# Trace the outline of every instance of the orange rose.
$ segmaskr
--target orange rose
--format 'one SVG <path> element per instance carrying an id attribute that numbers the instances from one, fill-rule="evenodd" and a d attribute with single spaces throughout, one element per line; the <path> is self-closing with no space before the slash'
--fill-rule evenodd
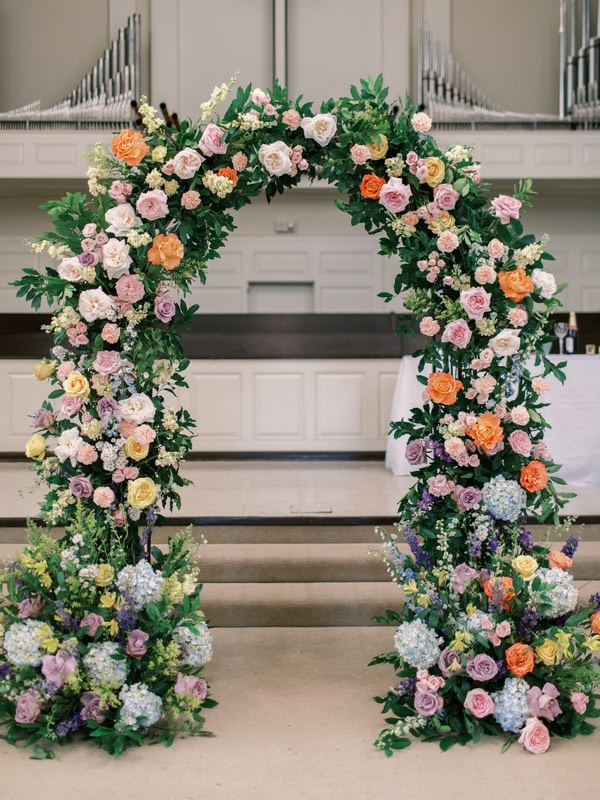
<path id="1" fill-rule="evenodd" d="M 232 182 L 234 187 L 236 185 L 239 179 L 237 172 L 233 168 L 225 167 L 218 170 L 217 175 L 226 178 Z"/>
<path id="2" fill-rule="evenodd" d="M 499 284 L 506 297 L 515 301 L 519 302 L 529 293 L 535 288 L 531 279 L 523 268 L 518 268 L 512 271 L 504 271 L 498 273 Z"/>
<path id="3" fill-rule="evenodd" d="M 517 677 L 522 677 L 534 670 L 534 653 L 531 647 L 522 643 L 516 643 L 506 650 L 506 660 L 507 666 L 511 673 Z"/>
<path id="4" fill-rule="evenodd" d="M 556 550 L 552 550 L 549 554 L 549 566 L 565 570 L 571 567 L 573 562 L 572 558 L 566 555 L 561 551 Z"/>
<path id="5" fill-rule="evenodd" d="M 172 233 L 167 235 L 159 234 L 154 237 L 153 241 L 153 245 L 148 252 L 148 259 L 153 265 L 161 266 L 167 270 L 172 270 L 179 266 L 184 254 L 184 248 L 182 243 L 176 234 Z"/>
<path id="6" fill-rule="evenodd" d="M 545 488 L 548 482 L 548 474 L 545 465 L 539 461 L 535 460 L 521 468 L 520 484 L 529 492 L 533 492 L 541 490 Z"/>
<path id="7" fill-rule="evenodd" d="M 493 577 L 486 580 L 483 586 L 486 596 L 491 600 L 501 605 L 504 610 L 508 610 L 511 602 L 515 596 L 513 581 L 511 577 Z"/>
<path id="8" fill-rule="evenodd" d="M 447 405 L 451 405 L 455 403 L 457 399 L 457 393 L 460 389 L 464 388 L 462 383 L 454 379 L 450 373 L 438 372 L 436 373 L 431 373 L 428 378 L 428 387 L 429 393 L 433 402 Z"/>
<path id="9" fill-rule="evenodd" d="M 369 173 L 364 175 L 360 185 L 360 191 L 362 196 L 367 199 L 371 199 L 375 200 L 379 198 L 381 190 L 386 181 L 373 173 Z"/>
<path id="10" fill-rule="evenodd" d="M 117 159 L 124 162 L 131 167 L 137 166 L 147 154 L 149 150 L 149 146 L 144 142 L 142 134 L 129 129 L 122 129 L 120 134 L 114 136 L 112 142 L 112 151 Z"/>
<path id="11" fill-rule="evenodd" d="M 592 614 L 591 614 L 589 619 L 591 628 L 594 633 L 600 634 L 600 611 L 598 611 Z"/>
<path id="12" fill-rule="evenodd" d="M 482 450 L 487 453 L 493 450 L 496 445 L 501 442 L 504 438 L 503 430 L 500 424 L 500 419 L 490 412 L 486 412 L 478 418 L 474 426 L 467 430 L 467 435 L 472 438 L 476 445 Z"/>

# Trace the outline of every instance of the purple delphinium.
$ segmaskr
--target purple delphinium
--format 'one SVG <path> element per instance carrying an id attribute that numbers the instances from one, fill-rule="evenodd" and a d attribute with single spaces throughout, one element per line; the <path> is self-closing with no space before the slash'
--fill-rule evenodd
<path id="1" fill-rule="evenodd" d="M 410 696 L 415 694 L 417 681 L 416 677 L 410 677 L 399 682 L 394 689 L 393 692 L 399 696 Z"/>
<path id="2" fill-rule="evenodd" d="M 517 538 L 517 542 L 525 554 L 529 554 L 533 551 L 534 544 L 531 532 L 527 530 L 523 529 L 521 533 Z"/>
<path id="3" fill-rule="evenodd" d="M 477 538 L 474 531 L 469 531 L 467 542 L 470 556 L 474 559 L 479 559 L 481 556 L 482 548 L 482 544 L 481 540 Z"/>
<path id="4" fill-rule="evenodd" d="M 427 489 L 423 489 L 421 499 L 417 504 L 421 510 L 426 511 L 430 509 L 433 502 L 433 496 L 429 493 Z"/>
<path id="5" fill-rule="evenodd" d="M 533 638 L 533 630 L 539 621 L 539 616 L 536 610 L 530 607 L 526 607 L 518 626 L 517 631 L 520 640 L 521 640 L 525 643 L 529 643 Z"/>
<path id="6" fill-rule="evenodd" d="M 81 714 L 77 712 L 63 720 L 56 725 L 56 734 L 60 737 L 64 737 L 71 733 L 76 732 L 81 727 L 82 721 Z"/>
<path id="7" fill-rule="evenodd" d="M 578 547 L 579 541 L 578 537 L 574 536 L 570 536 L 567 540 L 565 544 L 562 549 L 562 553 L 571 558 L 573 557 Z"/>
<path id="8" fill-rule="evenodd" d="M 128 632 L 134 629 L 137 623 L 138 613 L 125 605 L 116 613 L 116 620 L 119 626 L 120 632 Z"/>
<path id="9" fill-rule="evenodd" d="M 593 594 L 590 598 L 590 604 L 594 612 L 599 611 L 600 609 L 600 591 L 599 593 Z"/>
<path id="10" fill-rule="evenodd" d="M 426 552 L 420 544 L 416 535 L 409 527 L 404 529 L 404 537 L 412 552 L 417 566 L 423 566 L 429 569 L 432 567 L 432 563 L 430 555 Z"/>
<path id="11" fill-rule="evenodd" d="M 1 662 L 0 665 L 0 679 L 2 679 L 7 678 L 11 671 L 11 665 L 7 662 Z"/>
<path id="12" fill-rule="evenodd" d="M 55 617 L 62 627 L 67 630 L 79 630 L 79 624 L 78 620 L 65 610 L 64 603 L 60 601 L 55 604 Z"/>

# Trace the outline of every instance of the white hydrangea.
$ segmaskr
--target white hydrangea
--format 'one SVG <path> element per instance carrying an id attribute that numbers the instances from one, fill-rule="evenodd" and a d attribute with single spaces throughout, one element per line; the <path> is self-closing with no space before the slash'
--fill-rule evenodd
<path id="1" fill-rule="evenodd" d="M 43 639 L 53 636 L 53 630 L 43 622 L 28 619 L 23 622 L 13 624 L 6 631 L 4 639 L 4 648 L 7 660 L 15 666 L 31 666 L 36 667 L 41 664 L 44 653 L 42 646 Z"/>
<path id="2" fill-rule="evenodd" d="M 127 659 L 114 659 L 113 655 L 122 654 L 122 650 L 116 642 L 104 642 L 91 646 L 88 652 L 83 658 L 83 664 L 93 684 L 101 686 L 121 686 L 127 678 Z"/>
<path id="3" fill-rule="evenodd" d="M 159 721 L 162 713 L 162 701 L 160 697 L 149 690 L 145 683 L 137 683 L 130 686 L 124 686 L 118 696 L 122 703 L 119 717 L 121 723 L 135 729 L 142 727 L 147 728 Z"/>
<path id="4" fill-rule="evenodd" d="M 177 643 L 181 648 L 180 661 L 181 665 L 187 665 L 193 667 L 200 667 L 212 660 L 213 638 L 205 622 L 194 625 L 198 633 L 194 633 L 189 629 L 182 626 L 176 628 L 173 632 L 173 641 Z"/>
<path id="5" fill-rule="evenodd" d="M 127 565 L 117 575 L 116 584 L 127 606 L 136 611 L 141 610 L 151 603 L 159 600 L 161 596 L 164 580 L 160 571 L 155 571 L 148 561 L 142 560 L 135 565 Z"/>
<path id="6" fill-rule="evenodd" d="M 559 568 L 540 568 L 534 574 L 533 578 L 539 577 L 545 584 L 549 584 L 553 587 L 544 595 L 550 598 L 551 606 L 548 610 L 540 611 L 540 617 L 551 619 L 570 613 L 576 608 L 578 601 L 578 591 L 573 582 L 573 575 Z M 533 581 L 528 584 L 532 603 L 535 607 L 539 601 L 539 594 L 532 587 Z"/>
<path id="7" fill-rule="evenodd" d="M 503 688 L 498 692 L 491 694 L 495 705 L 494 717 L 503 730 L 509 732 L 517 732 L 521 730 L 529 713 L 529 705 L 526 694 L 530 687 L 527 682 L 519 678 L 510 678 L 505 681 Z"/>
<path id="8" fill-rule="evenodd" d="M 440 645 L 443 641 L 432 628 L 429 628 L 422 620 L 418 619 L 410 622 L 403 622 L 398 628 L 395 635 L 395 647 L 402 659 L 411 666 L 417 669 L 428 669 L 437 662 L 441 653 Z"/>

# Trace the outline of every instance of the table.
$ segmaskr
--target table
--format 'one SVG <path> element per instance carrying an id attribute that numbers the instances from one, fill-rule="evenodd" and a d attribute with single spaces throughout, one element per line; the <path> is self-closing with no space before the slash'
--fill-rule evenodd
<path id="1" fill-rule="evenodd" d="M 563 386 L 552 376 L 547 377 L 553 391 L 544 397 L 552 404 L 541 412 L 552 427 L 546 431 L 545 442 L 555 461 L 563 466 L 559 474 L 571 486 L 581 486 L 600 485 L 600 355 L 590 356 L 585 355 L 563 356 L 552 355 L 551 359 L 556 363 L 567 360 L 566 381 Z M 422 406 L 421 395 L 424 387 L 417 380 L 419 358 L 402 357 L 393 400 L 391 417 L 393 421 L 409 418 L 411 408 Z M 412 468 L 405 459 L 406 436 L 396 440 L 388 436 L 386 450 L 386 467 L 396 475 L 408 475 Z M 527 365 L 536 374 L 540 374 L 540 367 L 535 368 L 532 362 Z"/>

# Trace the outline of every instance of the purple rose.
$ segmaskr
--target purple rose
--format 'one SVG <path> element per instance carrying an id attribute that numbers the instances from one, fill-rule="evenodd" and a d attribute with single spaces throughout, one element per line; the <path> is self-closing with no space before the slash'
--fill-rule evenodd
<path id="1" fill-rule="evenodd" d="M 436 692 L 429 690 L 424 691 L 416 691 L 414 698 L 414 708 L 417 713 L 423 716 L 432 716 L 440 709 L 443 702 Z"/>
<path id="2" fill-rule="evenodd" d="M 75 657 L 59 651 L 56 655 L 47 655 L 43 657 L 41 670 L 47 681 L 53 684 L 57 687 L 61 687 L 64 683 L 65 678 L 73 674 L 77 667 L 77 661 Z"/>
<path id="3" fill-rule="evenodd" d="M 22 724 L 33 723 L 39 715 L 41 709 L 41 705 L 33 689 L 28 689 L 19 696 L 16 704 L 15 721 Z"/>
<path id="4" fill-rule="evenodd" d="M 466 563 L 461 563 L 455 567 L 451 577 L 451 587 L 459 594 L 463 594 L 468 584 L 475 579 L 478 574 L 476 570 L 470 567 Z"/>
<path id="5" fill-rule="evenodd" d="M 27 598 L 21 601 L 18 606 L 18 619 L 25 619 L 36 616 L 42 608 L 44 604 L 39 595 Z"/>
<path id="6" fill-rule="evenodd" d="M 478 507 L 481 501 L 481 491 L 474 487 L 460 487 L 456 493 L 455 497 L 459 511 L 461 512 L 474 509 Z"/>
<path id="7" fill-rule="evenodd" d="M 174 692 L 177 694 L 184 694 L 199 700 L 204 700 L 207 695 L 207 685 L 204 680 L 190 675 L 186 675 L 179 672 L 177 676 L 177 681 L 174 687 Z"/>
<path id="8" fill-rule="evenodd" d="M 45 429 L 50 430 L 53 426 L 55 421 L 55 417 L 53 413 L 44 408 L 40 408 L 35 413 L 33 417 L 32 426 L 37 429 Z"/>
<path id="9" fill-rule="evenodd" d="M 98 402 L 96 408 L 98 414 L 100 418 L 114 414 L 118 407 L 117 401 L 113 398 L 109 397 L 102 397 Z"/>
<path id="10" fill-rule="evenodd" d="M 159 295 L 155 298 L 154 309 L 155 316 L 163 323 L 169 323 L 175 314 L 176 308 L 173 299 L 167 295 Z"/>
<path id="11" fill-rule="evenodd" d="M 481 682 L 492 680 L 498 673 L 498 667 L 493 658 L 486 654 L 480 654 L 468 661 L 466 669 L 468 674 L 473 680 Z"/>
<path id="12" fill-rule="evenodd" d="M 92 495 L 93 489 L 91 482 L 85 476 L 73 476 L 69 482 L 69 487 L 72 495 L 78 499 L 87 498 Z"/>
<path id="13" fill-rule="evenodd" d="M 545 719 L 552 721 L 563 712 L 557 702 L 559 695 L 558 689 L 552 683 L 546 683 L 541 689 L 535 686 L 527 691 L 526 696 L 529 703 L 529 711 L 532 716 Z"/>
<path id="14" fill-rule="evenodd" d="M 80 698 L 82 705 L 81 716 L 82 720 L 92 720 L 99 723 L 103 722 L 105 720 L 105 716 L 101 713 L 102 708 L 100 696 L 94 692 L 90 691 L 85 691 Z"/>
<path id="15" fill-rule="evenodd" d="M 423 464 L 426 462 L 426 446 L 424 440 L 419 439 L 409 442 L 405 451 L 405 457 L 409 464 L 415 466 Z"/>
<path id="16" fill-rule="evenodd" d="M 103 624 L 104 620 L 100 615 L 93 613 L 87 615 L 80 621 L 79 626 L 81 628 L 88 627 L 87 635 L 91 637 L 95 636 L 96 633 L 101 625 Z"/>
<path id="17" fill-rule="evenodd" d="M 85 250 L 78 256 L 78 260 L 81 265 L 85 267 L 94 266 L 98 263 L 98 255 L 92 250 L 88 249 Z"/>
<path id="18" fill-rule="evenodd" d="M 462 655 L 457 651 L 446 647 L 441 654 L 438 661 L 438 665 L 444 677 L 448 678 L 463 672 Z"/>
<path id="19" fill-rule="evenodd" d="M 125 651 L 131 657 L 139 660 L 147 652 L 146 643 L 150 636 L 145 632 L 139 629 L 134 629 L 129 634 Z"/>

